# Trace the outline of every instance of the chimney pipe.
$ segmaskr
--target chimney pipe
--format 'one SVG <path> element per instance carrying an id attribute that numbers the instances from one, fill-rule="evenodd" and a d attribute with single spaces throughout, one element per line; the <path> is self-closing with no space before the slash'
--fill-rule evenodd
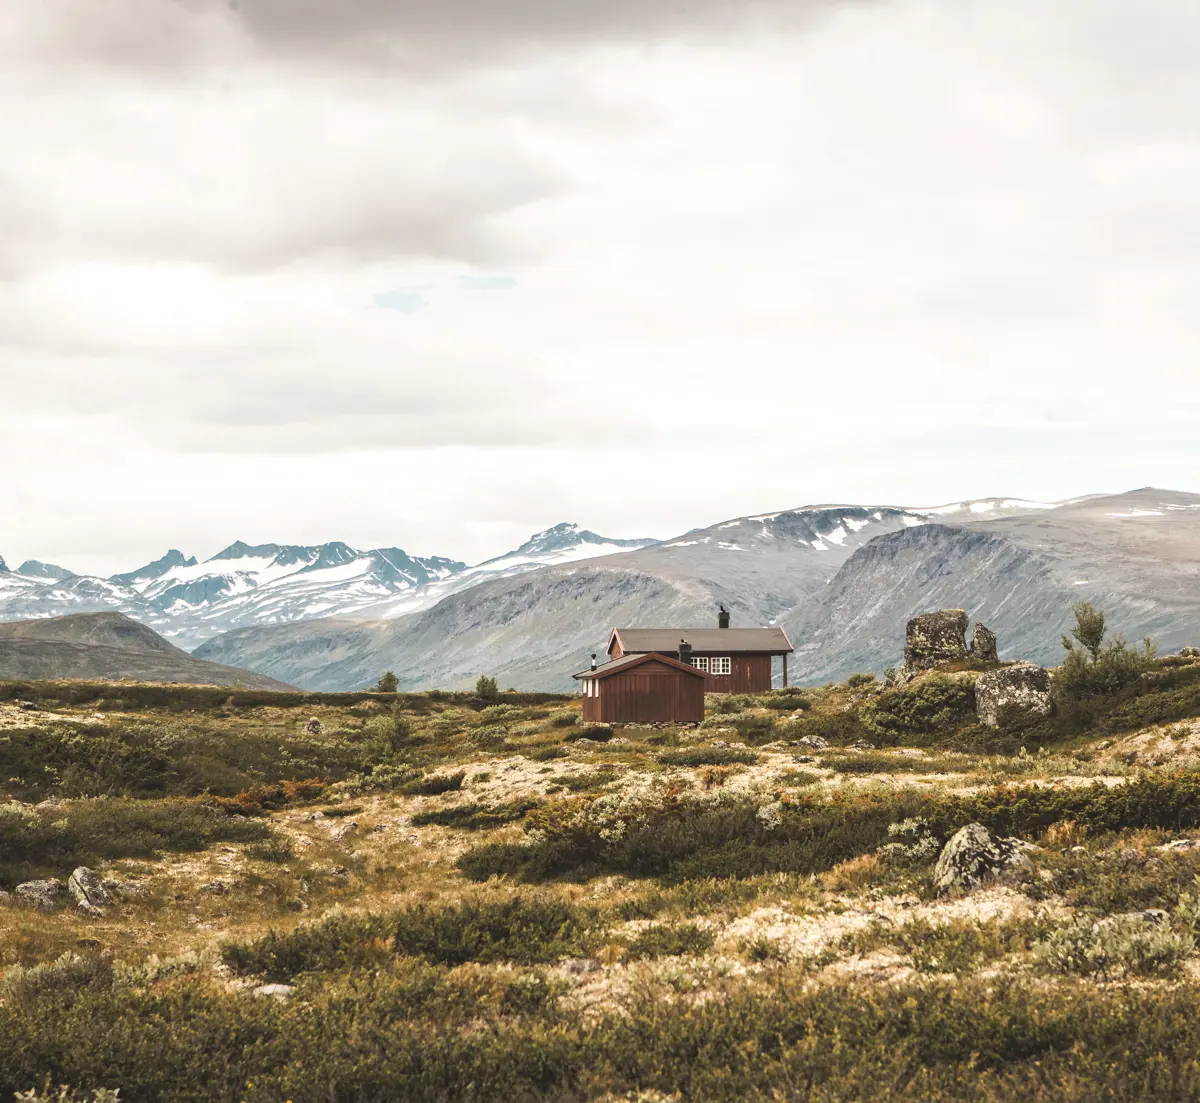
<path id="1" fill-rule="evenodd" d="M 718 625 L 719 629 L 728 629 L 730 626 L 730 614 L 723 604 L 719 606 Z"/>
<path id="2" fill-rule="evenodd" d="M 597 668 L 597 663 L 596 661 L 597 657 L 597 653 L 591 653 L 591 669 L 594 670 Z"/>
<path id="3" fill-rule="evenodd" d="M 691 665 L 692 647 L 686 640 L 681 638 L 678 647 L 678 661 L 686 665 Z"/>

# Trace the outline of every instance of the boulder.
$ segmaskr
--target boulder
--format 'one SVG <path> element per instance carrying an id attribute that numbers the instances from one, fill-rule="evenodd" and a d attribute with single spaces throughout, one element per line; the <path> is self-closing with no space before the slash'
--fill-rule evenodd
<path id="1" fill-rule="evenodd" d="M 973 822 L 959 830 L 946 844 L 936 862 L 933 876 L 935 888 L 942 893 L 960 889 L 973 888 L 1011 868 L 1027 865 L 1028 861 L 1019 840 L 1008 838 L 997 839 L 985 826 Z"/>
<path id="2" fill-rule="evenodd" d="M 40 910 L 49 911 L 63 903 L 69 895 L 67 888 L 61 881 L 53 879 L 26 882 L 16 886 L 15 895 L 18 901 L 35 906 Z"/>
<path id="3" fill-rule="evenodd" d="M 1022 661 L 1009 666 L 985 672 L 976 680 L 975 689 L 978 716 L 982 724 L 996 728 L 1005 716 L 1015 713 L 1033 716 L 1046 716 L 1051 710 L 1051 685 L 1049 671 L 1031 662 Z"/>
<path id="4" fill-rule="evenodd" d="M 306 731 L 311 734 L 321 734 L 323 730 L 322 722 L 316 717 L 311 717 L 306 724 Z"/>
<path id="5" fill-rule="evenodd" d="M 1189 658 L 1200 658 L 1200 648 L 1192 646 L 1184 646 L 1178 653 L 1180 657 Z"/>
<path id="6" fill-rule="evenodd" d="M 904 653 L 904 669 L 909 673 L 930 669 L 946 662 L 964 659 L 968 655 L 965 636 L 969 621 L 966 611 L 961 609 L 949 609 L 920 615 L 908 620 Z"/>
<path id="7" fill-rule="evenodd" d="M 7 906 L 13 902 L 12 894 L 4 890 L 0 890 L 0 907 Z"/>
<path id="8" fill-rule="evenodd" d="M 82 866 L 75 869 L 69 879 L 67 887 L 79 906 L 87 905 L 96 909 L 106 907 L 112 903 L 112 897 L 99 874 L 88 868 Z"/>
<path id="9" fill-rule="evenodd" d="M 970 649 L 971 655 L 978 660 L 990 662 L 998 661 L 997 637 L 995 633 L 980 622 L 975 622 Z"/>
<path id="10" fill-rule="evenodd" d="M 260 998 L 289 999 L 295 991 L 295 986 L 279 983 L 271 983 L 255 987 L 252 991 L 253 997 Z"/>

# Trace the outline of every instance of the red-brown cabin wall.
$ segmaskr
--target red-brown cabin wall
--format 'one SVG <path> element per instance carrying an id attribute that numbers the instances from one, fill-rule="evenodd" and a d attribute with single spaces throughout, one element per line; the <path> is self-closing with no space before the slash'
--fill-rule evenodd
<path id="1" fill-rule="evenodd" d="M 706 675 L 705 690 L 709 693 L 766 693 L 772 688 L 772 655 L 730 655 L 731 671 L 729 675 Z M 695 652 L 694 657 L 708 657 L 729 653 L 711 652 Z"/>
<path id="2" fill-rule="evenodd" d="M 704 680 L 658 663 L 648 662 L 597 680 L 599 696 L 584 699 L 584 720 L 590 722 L 625 723 L 698 723 L 704 719 Z"/>

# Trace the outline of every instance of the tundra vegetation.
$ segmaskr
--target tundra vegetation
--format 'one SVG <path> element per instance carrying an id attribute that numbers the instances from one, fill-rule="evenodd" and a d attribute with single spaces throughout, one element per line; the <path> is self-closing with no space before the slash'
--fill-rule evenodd
<path id="1" fill-rule="evenodd" d="M 41 1100 L 643 1100 L 1176 1100 L 1200 1098 L 1200 659 L 1123 646 L 1084 608 L 1053 684 L 1054 711 L 985 728 L 974 716 L 974 668 L 711 699 L 701 727 L 584 727 L 575 698 L 501 692 L 486 678 L 475 693 L 309 695 L 67 683 L 0 684 L 0 1096 Z M 979 886 L 938 892 L 932 872 L 944 845 L 968 825 L 981 825 L 1020 859 Z M 96 871 L 105 902 L 81 907 L 67 891 L 36 899 L 18 885 L 67 880 L 79 866 Z"/>

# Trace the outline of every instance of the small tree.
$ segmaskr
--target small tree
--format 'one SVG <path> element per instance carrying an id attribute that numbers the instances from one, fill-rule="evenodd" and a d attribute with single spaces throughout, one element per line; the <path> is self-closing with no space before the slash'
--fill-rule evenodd
<path id="1" fill-rule="evenodd" d="M 482 675 L 477 680 L 475 688 L 476 696 L 485 701 L 493 701 L 499 698 L 499 691 L 497 682 L 495 678 Z"/>
<path id="2" fill-rule="evenodd" d="M 1072 611 L 1076 620 L 1075 626 L 1071 629 L 1071 634 L 1090 654 L 1093 662 L 1097 660 L 1106 634 L 1106 619 L 1103 611 L 1086 602 L 1072 604 Z M 1075 649 L 1070 636 L 1062 635 L 1063 647 L 1069 652 Z"/>
<path id="3" fill-rule="evenodd" d="M 1088 603 L 1076 603 L 1072 608 L 1076 623 L 1062 641 L 1067 654 L 1054 679 L 1060 698 L 1074 699 L 1108 697 L 1115 696 L 1138 686 L 1155 658 L 1155 647 L 1152 639 L 1146 638 L 1142 649 L 1131 647 L 1119 635 L 1108 639 L 1104 612 Z"/>
<path id="4" fill-rule="evenodd" d="M 398 689 L 398 676 L 392 671 L 388 669 L 379 679 L 375 689 L 376 692 L 385 693 L 395 693 Z"/>

